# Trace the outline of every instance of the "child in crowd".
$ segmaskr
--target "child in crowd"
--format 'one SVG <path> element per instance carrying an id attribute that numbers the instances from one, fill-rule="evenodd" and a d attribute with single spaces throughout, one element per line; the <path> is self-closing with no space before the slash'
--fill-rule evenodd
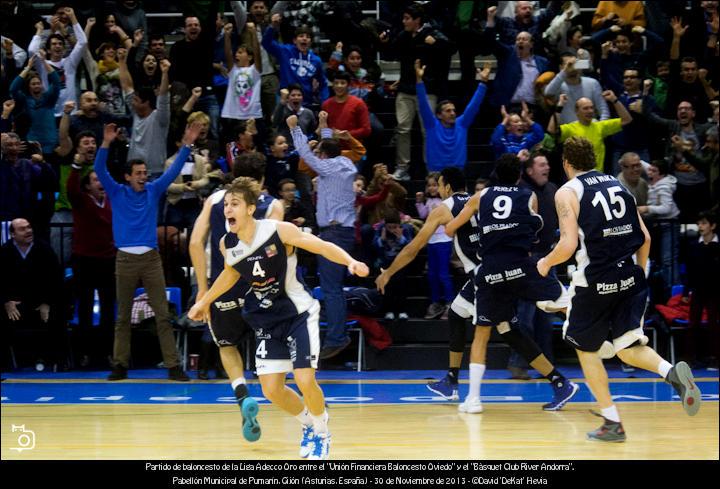
<path id="1" fill-rule="evenodd" d="M 295 180 L 287 178 L 280 181 L 277 187 L 279 196 L 284 207 L 284 220 L 293 223 L 298 227 L 312 229 L 315 224 L 312 210 L 308 208 L 299 200 Z"/>
<path id="2" fill-rule="evenodd" d="M 286 137 L 280 134 L 276 134 L 272 138 L 271 142 L 266 153 L 267 159 L 267 163 L 265 175 L 265 180 L 267 187 L 276 197 L 283 198 L 282 194 L 277 192 L 281 190 L 280 182 L 287 179 L 294 178 L 298 169 L 299 155 L 295 150 L 288 152 L 289 147 Z"/>
<path id="3" fill-rule="evenodd" d="M 688 257 L 688 264 L 687 285 L 684 289 L 683 296 L 683 302 L 690 302 L 689 326 L 686 336 L 686 343 L 683 354 L 690 364 L 697 367 L 704 366 L 718 367 L 718 334 L 720 330 L 720 289 L 717 285 L 717 279 L 720 275 L 720 241 L 716 232 L 717 220 L 717 215 L 711 211 L 700 212 L 697 223 L 699 234 L 697 242 L 692 244 Z M 705 340 L 700 339 L 703 311 L 707 311 L 709 339 Z M 702 345 L 711 345 L 704 352 Z M 707 360 L 699 364 L 697 360 L 703 360 L 703 356 Z"/>
<path id="4" fill-rule="evenodd" d="M 245 27 L 250 34 L 251 46 L 240 45 L 233 56 L 231 44 L 231 36 L 234 26 L 228 23 L 224 27 L 224 46 L 227 66 L 232 67 L 229 73 L 229 78 L 226 95 L 221 115 L 225 119 L 230 119 L 223 125 L 231 130 L 230 134 L 236 133 L 238 121 L 261 120 L 263 116 L 261 105 L 262 57 L 258 55 L 260 51 L 254 24 L 248 22 Z"/>
<path id="5" fill-rule="evenodd" d="M 400 213 L 395 209 L 390 208 L 386 210 L 384 222 L 377 229 L 373 241 L 373 245 L 379 257 L 380 268 L 387 268 L 404 247 L 411 241 L 413 237 L 409 227 L 401 225 Z M 408 320 L 408 315 L 405 311 L 405 306 L 407 302 L 407 288 L 402 270 L 396 274 L 397 280 L 392 281 L 385 289 L 385 298 L 384 302 L 386 311 L 385 319 L 390 321 L 395 320 L 397 311 L 397 320 Z"/>
<path id="6" fill-rule="evenodd" d="M 440 317 L 447 317 L 449 305 L 455 297 L 449 269 L 452 252 L 452 239 L 445 234 L 444 226 L 440 225 L 428 242 L 428 278 L 431 295 L 431 302 L 424 317 L 428 319 L 436 319 Z M 426 193 L 416 192 L 416 206 L 420 219 L 426 219 L 432 210 L 439 206 L 443 205 L 439 192 L 439 172 L 431 172 L 426 178 Z"/>

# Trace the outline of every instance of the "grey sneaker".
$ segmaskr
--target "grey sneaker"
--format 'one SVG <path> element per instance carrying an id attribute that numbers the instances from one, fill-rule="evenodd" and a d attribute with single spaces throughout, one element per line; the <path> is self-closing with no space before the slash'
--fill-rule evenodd
<path id="1" fill-rule="evenodd" d="M 692 372 L 689 366 L 686 362 L 679 362 L 671 369 L 667 376 L 665 381 L 673 386 L 680 397 L 683 407 L 688 415 L 693 416 L 698 413 L 701 403 L 701 393 L 694 380 Z"/>
<path id="2" fill-rule="evenodd" d="M 438 303 L 431 303 L 428 307 L 424 319 L 430 320 L 432 319 L 436 319 L 442 316 L 445 310 L 445 308 L 442 304 Z"/>
<path id="3" fill-rule="evenodd" d="M 626 441 L 626 435 L 621 422 L 614 422 L 604 418 L 604 422 L 601 427 L 591 432 L 586 433 L 588 440 L 595 441 L 613 442 L 617 443 Z"/>

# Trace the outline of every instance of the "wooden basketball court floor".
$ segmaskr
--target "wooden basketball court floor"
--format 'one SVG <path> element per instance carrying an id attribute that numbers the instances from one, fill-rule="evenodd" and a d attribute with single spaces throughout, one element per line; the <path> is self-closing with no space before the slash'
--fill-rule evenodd
<path id="1" fill-rule="evenodd" d="M 612 379 L 611 389 L 622 394 L 616 399 L 629 438 L 626 443 L 612 444 L 586 441 L 585 433 L 599 426 L 601 420 L 588 412 L 596 407 L 582 378 L 580 394 L 560 412 L 543 412 L 540 405 L 551 397 L 547 382 L 488 379 L 482 386 L 484 410 L 483 414 L 458 414 L 457 403 L 444 402 L 424 389 L 425 380 L 392 377 L 387 371 L 383 378 L 327 379 L 320 382 L 328 398 L 332 436 L 331 459 L 449 459 L 618 460 L 630 459 L 661 460 L 718 459 L 718 374 L 695 378 L 703 392 L 703 405 L 697 416 L 688 418 L 666 384 L 656 378 Z M 297 421 L 262 400 L 259 418 L 263 432 L 260 441 L 250 444 L 242 438 L 239 412 L 227 384 L 219 381 L 183 384 L 150 379 L 109 383 L 99 379 L 36 379 L 30 378 L 9 378 L 2 383 L 2 460 L 150 459 L 155 460 L 192 459 L 200 460 L 297 459 L 300 431 Z M 251 395 L 261 396 L 259 385 L 251 385 Z M 461 396 L 468 389 L 461 384 Z"/>

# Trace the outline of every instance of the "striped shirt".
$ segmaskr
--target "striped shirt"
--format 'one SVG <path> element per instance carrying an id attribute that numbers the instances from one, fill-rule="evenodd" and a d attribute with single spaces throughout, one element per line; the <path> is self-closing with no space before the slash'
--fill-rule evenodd
<path id="1" fill-rule="evenodd" d="M 357 170 L 352 161 L 345 156 L 323 159 L 318 158 L 308 146 L 307 138 L 299 127 L 295 127 L 291 132 L 295 148 L 307 164 L 319 175 L 318 184 L 317 220 L 319 227 L 325 227 L 335 223 L 345 227 L 353 227 L 355 219 L 355 195 L 353 187 L 353 183 Z"/>

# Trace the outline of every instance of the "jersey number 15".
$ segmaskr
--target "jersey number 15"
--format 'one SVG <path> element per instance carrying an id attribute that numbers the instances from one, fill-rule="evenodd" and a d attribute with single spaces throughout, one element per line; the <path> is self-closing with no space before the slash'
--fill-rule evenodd
<path id="1" fill-rule="evenodd" d="M 610 198 L 610 202 L 609 204 L 605 196 L 602 192 L 598 191 L 592 201 L 593 207 L 597 207 L 598 203 L 602 207 L 606 220 L 607 221 L 611 221 L 613 217 L 620 219 L 626 214 L 626 205 L 624 199 L 618 195 L 623 191 L 621 187 L 617 186 L 614 186 L 607 189 Z"/>

